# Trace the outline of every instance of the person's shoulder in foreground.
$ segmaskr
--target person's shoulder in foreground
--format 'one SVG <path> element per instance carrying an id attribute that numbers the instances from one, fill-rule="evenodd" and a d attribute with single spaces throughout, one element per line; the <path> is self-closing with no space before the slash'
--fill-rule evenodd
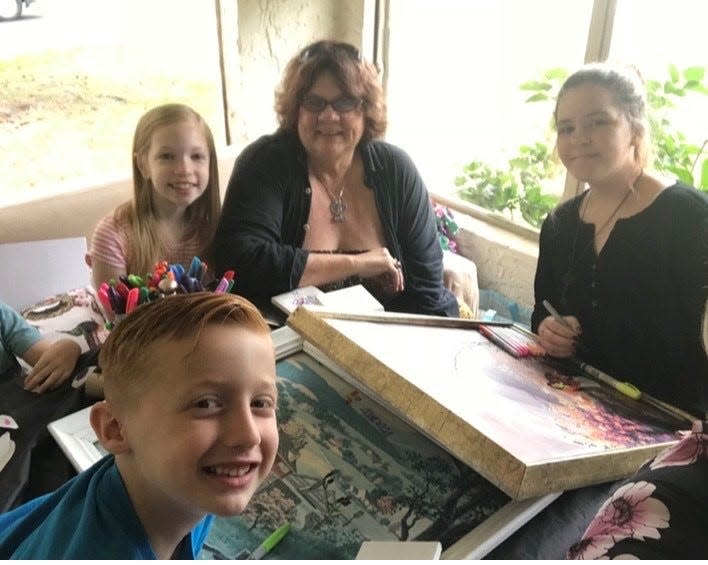
<path id="1" fill-rule="evenodd" d="M 108 559 L 157 559 L 145 531 L 132 504 L 112 456 L 106 457 L 55 492 L 38 498 L 0 516 L 0 559 L 52 559 L 75 558 Z M 182 559 L 193 559 L 201 548 L 212 520 L 210 515 L 197 524 L 180 545 L 175 557 Z"/>
<path id="2" fill-rule="evenodd" d="M 178 295 L 142 305 L 118 324 L 102 347 L 99 360 L 103 372 L 105 399 L 92 407 L 90 421 L 99 440 L 110 454 L 57 490 L 0 516 L 0 558 L 39 559 L 142 559 L 195 558 L 208 533 L 213 515 L 240 514 L 272 467 L 278 444 L 274 350 L 269 330 L 258 310 L 243 298 L 231 294 L 195 293 Z"/>

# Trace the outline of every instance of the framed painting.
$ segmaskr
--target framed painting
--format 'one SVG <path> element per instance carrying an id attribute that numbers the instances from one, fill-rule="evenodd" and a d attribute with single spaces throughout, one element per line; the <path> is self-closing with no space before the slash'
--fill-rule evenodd
<path id="1" fill-rule="evenodd" d="M 278 418 L 280 437 L 279 453 L 269 478 L 262 484 L 244 513 L 234 517 L 217 517 L 200 556 L 206 559 L 247 558 L 269 534 L 286 522 L 292 526 L 283 540 L 267 556 L 272 559 L 354 559 L 364 541 L 439 541 L 443 548 L 442 558 L 481 558 L 554 500 L 560 492 L 517 502 L 426 436 L 363 392 L 350 376 L 290 328 L 284 327 L 272 333 L 276 349 L 279 398 Z M 88 409 L 51 423 L 50 430 L 79 471 L 86 468 L 105 454 L 88 424 Z"/>
<path id="2" fill-rule="evenodd" d="M 630 475 L 645 461 L 677 440 L 676 431 L 689 425 L 643 402 L 630 399 L 609 387 L 578 374 L 568 374 L 545 358 L 514 358 L 476 331 L 432 322 L 413 324 L 382 316 L 380 322 L 355 319 L 300 307 L 288 319 L 288 323 L 303 339 L 339 368 L 339 373 L 370 398 L 378 402 L 508 495 L 518 500 L 614 480 Z"/>

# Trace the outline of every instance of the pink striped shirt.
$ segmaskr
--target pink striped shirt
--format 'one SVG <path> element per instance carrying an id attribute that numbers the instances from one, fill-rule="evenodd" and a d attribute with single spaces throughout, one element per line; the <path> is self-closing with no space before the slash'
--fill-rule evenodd
<path id="1" fill-rule="evenodd" d="M 106 264 L 120 269 L 127 272 L 127 255 L 132 236 L 130 228 L 127 222 L 117 222 L 112 212 L 101 219 L 94 230 L 91 240 L 89 251 L 90 259 L 96 259 Z M 183 241 L 161 241 L 162 246 L 166 253 L 164 257 L 155 258 L 155 262 L 165 260 L 169 263 L 180 263 L 187 269 L 193 257 L 201 254 L 201 247 L 197 235 Z"/>

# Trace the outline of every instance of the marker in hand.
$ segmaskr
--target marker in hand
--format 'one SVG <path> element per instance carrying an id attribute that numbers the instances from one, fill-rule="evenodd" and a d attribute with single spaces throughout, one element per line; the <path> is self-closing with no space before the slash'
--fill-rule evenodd
<path id="1" fill-rule="evenodd" d="M 606 384 L 625 395 L 635 400 L 639 400 L 642 395 L 641 391 L 631 383 L 618 381 L 605 373 L 577 359 L 576 362 L 585 373 Z M 543 305 L 555 320 L 575 333 L 576 331 L 559 313 L 547 300 L 543 300 Z"/>
<path id="2" fill-rule="evenodd" d="M 575 333 L 576 333 L 576 329 L 572 327 L 568 321 L 560 315 L 558 311 L 546 300 L 543 300 L 543 304 L 544 306 L 554 319 L 568 329 Z"/>

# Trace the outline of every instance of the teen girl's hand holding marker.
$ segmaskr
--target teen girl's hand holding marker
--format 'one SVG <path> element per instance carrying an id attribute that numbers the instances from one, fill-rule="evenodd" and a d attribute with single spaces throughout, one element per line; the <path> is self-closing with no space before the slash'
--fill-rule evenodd
<path id="1" fill-rule="evenodd" d="M 708 411 L 708 362 L 700 343 L 701 314 L 708 292 L 708 195 L 673 179 L 663 179 L 650 172 L 646 92 L 636 69 L 594 63 L 575 72 L 565 81 L 558 94 L 555 112 L 558 155 L 572 176 L 586 185 L 588 189 L 554 209 L 544 221 L 539 238 L 539 257 L 535 279 L 535 305 L 531 325 L 547 353 L 559 357 L 573 356 L 623 382 L 631 383 L 641 391 L 699 416 Z M 556 317 L 547 305 L 557 308 Z"/>
<path id="2" fill-rule="evenodd" d="M 543 337 L 539 340 L 548 354 L 557 357 L 569 357 L 576 354 L 577 345 L 582 334 L 582 330 L 579 322 L 575 316 L 561 316 L 558 312 L 547 300 L 543 300 L 543 304 L 546 309 L 551 315 L 543 320 L 539 326 L 538 333 L 543 333 Z"/>
<path id="3" fill-rule="evenodd" d="M 132 200 L 119 206 L 98 223 L 92 237 L 87 261 L 92 268 L 94 288 L 99 289 L 100 284 L 130 273 L 149 273 L 158 261 L 188 265 L 193 256 L 205 257 L 218 221 L 220 202 L 217 159 L 212 133 L 202 117 L 190 107 L 180 104 L 166 104 L 149 110 L 139 121 L 134 135 L 133 150 L 134 195 Z"/>

